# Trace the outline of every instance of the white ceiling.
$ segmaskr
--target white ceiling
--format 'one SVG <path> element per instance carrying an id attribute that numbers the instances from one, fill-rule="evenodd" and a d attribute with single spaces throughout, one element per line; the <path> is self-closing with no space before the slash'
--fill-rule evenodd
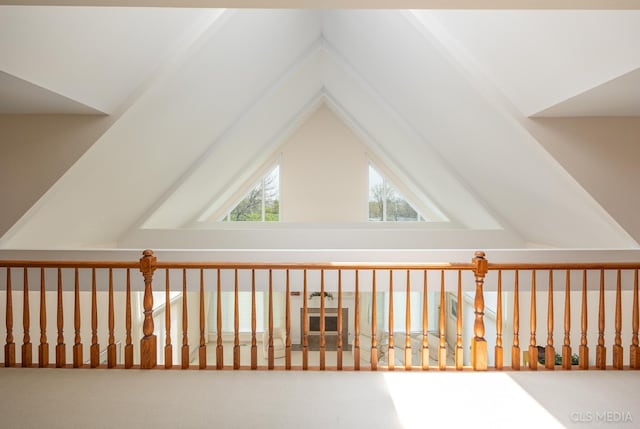
<path id="1" fill-rule="evenodd" d="M 552 11 L 548 10 L 522 11 L 505 10 L 497 11 L 477 11 L 416 11 L 417 15 L 431 22 L 435 19 L 464 53 L 471 58 L 478 72 L 482 73 L 526 116 L 640 116 L 640 86 L 636 74 L 640 69 L 640 11 Z"/>
<path id="2" fill-rule="evenodd" d="M 169 58 L 176 55 L 216 19 L 221 10 L 180 8 L 50 7 L 0 6 L 0 106 L 0 113 L 65 113 L 88 114 L 113 113 Z M 414 12 L 421 20 L 441 26 L 456 46 L 448 48 L 463 50 L 480 72 L 525 116 L 640 116 L 640 49 L 636 46 L 640 36 L 640 11 L 552 10 L 424 10 Z"/>
<path id="3" fill-rule="evenodd" d="M 177 54 L 216 19 L 221 10 L 180 8 L 53 7 L 0 6 L 0 106 L 0 113 L 33 113 L 112 114 L 150 78 L 158 67 Z M 640 49 L 636 46 L 640 36 L 640 11 L 554 10 L 423 10 L 414 12 L 422 21 L 441 26 L 449 37 L 449 49 L 463 50 L 477 68 L 525 116 L 640 116 L 640 88 L 637 75 L 640 70 Z"/>
<path id="4" fill-rule="evenodd" d="M 518 120 L 483 95 L 465 69 L 450 56 L 453 42 L 462 45 L 480 69 L 504 96 L 528 116 L 580 94 L 602 80 L 618 77 L 622 68 L 633 69 L 637 55 L 624 42 L 607 69 L 597 57 L 614 42 L 608 36 L 584 50 L 580 41 L 566 42 L 557 31 L 561 23 L 590 35 L 584 26 L 607 23 L 618 37 L 635 35 L 635 14 L 629 19 L 611 16 L 601 22 L 588 17 L 577 22 L 563 11 L 545 20 L 530 12 L 464 12 L 265 10 L 194 11 L 143 9 L 8 8 L 0 7 L 0 17 L 13 24 L 0 30 L 0 52 L 9 52 L 9 60 L 0 55 L 0 70 L 103 112 L 123 109 L 120 117 L 0 241 L 0 246 L 28 248 L 110 246 L 146 222 L 154 227 L 175 228 L 186 227 L 262 164 L 278 144 L 295 127 L 320 96 L 329 101 L 347 124 L 405 179 L 466 228 L 485 231 L 500 226 L 519 241 L 561 247 L 626 247 L 638 245 L 531 136 Z M 580 49 L 586 78 L 574 60 L 564 61 L 571 49 Z M 533 66 L 556 76 L 548 79 L 528 80 Z M 450 38 L 439 37 L 427 23 L 436 19 Z M 549 36 L 542 28 L 548 21 L 555 38 L 534 43 L 537 37 Z M 40 23 L 39 30 L 26 35 L 25 23 Z M 521 58 L 550 62 L 546 68 L 533 61 L 527 67 Z M 112 34 L 121 19 L 124 34 Z M 10 15 L 23 22 L 20 26 L 6 19 Z M 532 31 L 519 33 L 518 23 Z"/>
<path id="5" fill-rule="evenodd" d="M 14 114 L 18 113 L 31 114 L 45 113 L 54 114 L 103 114 L 101 112 L 81 103 L 6 73 L 0 71 L 0 114 Z"/>
<path id="6" fill-rule="evenodd" d="M 34 7 L 0 6 L 0 71 L 23 81 L 18 85 L 6 79 L 0 79 L 0 94 L 11 93 L 11 98 L 0 97 L 0 113 L 64 113 L 79 114 L 114 113 L 161 64 L 177 52 L 196 33 L 209 26 L 220 11 L 203 9 L 116 8 L 88 7 Z"/>
<path id="7" fill-rule="evenodd" d="M 538 113 L 534 116 L 541 117 L 602 116 L 640 116 L 640 67 L 632 71 L 586 91 Z"/>

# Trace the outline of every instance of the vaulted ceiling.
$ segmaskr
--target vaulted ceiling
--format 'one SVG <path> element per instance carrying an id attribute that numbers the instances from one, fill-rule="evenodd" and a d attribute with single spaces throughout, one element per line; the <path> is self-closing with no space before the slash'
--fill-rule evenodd
<path id="1" fill-rule="evenodd" d="M 637 243 L 534 138 L 522 121 L 529 116 L 640 116 L 640 49 L 640 11 L 616 11 L 258 10 L 44 7 L 0 6 L 0 113 L 51 113 L 117 115 L 116 121 L 0 240 L 1 247 L 72 247 L 136 245 L 130 238 L 145 229 L 174 230 L 199 228 L 197 220 L 214 205 L 223 203 L 321 103 L 327 104 L 401 178 L 447 213 L 459 231 L 485 231 L 488 248 L 494 233 L 510 239 L 495 242 L 518 248 L 533 244 L 560 247 L 637 247 Z"/>

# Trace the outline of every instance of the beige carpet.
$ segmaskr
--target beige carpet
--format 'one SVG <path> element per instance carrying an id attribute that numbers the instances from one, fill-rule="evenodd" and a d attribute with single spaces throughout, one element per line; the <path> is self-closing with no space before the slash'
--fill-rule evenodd
<path id="1" fill-rule="evenodd" d="M 554 427 L 617 427 L 632 428 L 640 426 L 640 371 L 534 372 L 509 373 L 491 372 L 482 373 L 446 371 L 379 373 L 367 372 L 309 372 L 225 371 L 45 369 L 0 368 L 0 428 L 362 428 L 485 427 L 489 428 Z"/>

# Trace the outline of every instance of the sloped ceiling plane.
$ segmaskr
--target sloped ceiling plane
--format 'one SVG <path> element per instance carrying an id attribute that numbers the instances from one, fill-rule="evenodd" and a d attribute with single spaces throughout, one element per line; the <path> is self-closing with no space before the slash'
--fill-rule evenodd
<path id="1" fill-rule="evenodd" d="M 513 11 L 287 10 L 155 9 L 20 7 L 2 6 L 0 16 L 0 93 L 11 95 L 0 102 L 1 113 L 109 114 L 117 118 L 110 127 L 0 240 L 2 248 L 45 248 L 135 245 L 126 238 L 143 230 L 195 229 L 202 214 L 225 202 L 319 106 L 325 105 L 360 138 L 369 149 L 411 187 L 414 194 L 438 207 L 462 231 L 498 231 L 509 234 L 514 248 L 532 243 L 556 247 L 637 248 L 637 243 L 530 134 L 521 119 L 532 116 L 607 114 L 597 108 L 607 104 L 615 114 L 640 115 L 639 97 L 615 98 L 628 87 L 637 88 L 640 50 L 626 45 L 609 55 L 607 69 L 584 68 L 584 61 L 601 61 L 584 53 L 572 61 L 565 53 L 579 49 L 568 41 L 553 52 L 562 60 L 552 78 L 535 69 L 536 61 L 557 64 L 554 58 L 536 58 L 536 35 L 557 33 L 568 20 L 578 33 L 593 24 L 593 16 L 586 12 Z M 606 17 L 625 38 L 640 39 L 640 13 L 612 11 Z M 577 82 L 570 68 L 590 70 Z M 39 34 L 25 34 L 27 27 L 42 28 Z"/>

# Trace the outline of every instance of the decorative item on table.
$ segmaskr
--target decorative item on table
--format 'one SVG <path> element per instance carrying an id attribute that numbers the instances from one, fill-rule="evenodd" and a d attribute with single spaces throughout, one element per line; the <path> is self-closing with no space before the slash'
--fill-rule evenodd
<path id="1" fill-rule="evenodd" d="M 315 291 L 317 292 L 312 292 L 309 296 L 309 298 L 310 300 L 315 297 L 319 297 L 321 296 L 321 292 L 319 292 Z M 324 292 L 324 297 L 330 299 L 328 300 L 333 300 L 333 295 L 329 292 Z"/>

